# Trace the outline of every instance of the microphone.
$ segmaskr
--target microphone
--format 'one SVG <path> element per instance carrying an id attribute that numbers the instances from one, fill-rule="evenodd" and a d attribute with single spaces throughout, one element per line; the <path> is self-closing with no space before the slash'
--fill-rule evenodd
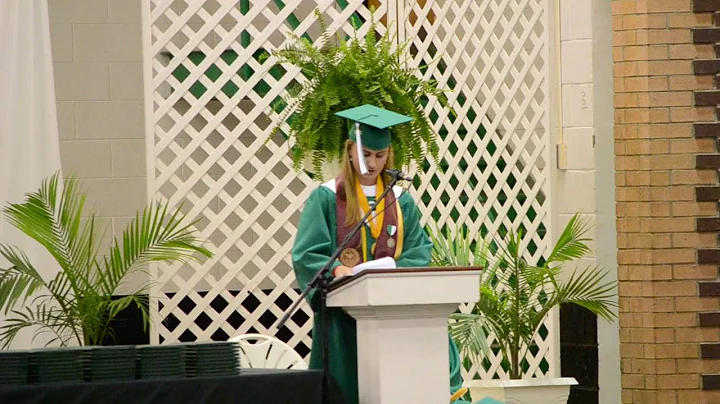
<path id="1" fill-rule="evenodd" d="M 399 180 L 412 181 L 412 178 L 406 175 L 401 171 L 399 170 L 390 168 L 385 170 L 388 175 L 392 178 Z"/>

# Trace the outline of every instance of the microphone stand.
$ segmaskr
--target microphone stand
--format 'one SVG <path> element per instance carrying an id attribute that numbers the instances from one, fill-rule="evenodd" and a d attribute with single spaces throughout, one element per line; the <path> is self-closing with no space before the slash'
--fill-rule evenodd
<path id="1" fill-rule="evenodd" d="M 281 328 L 295 311 L 301 302 L 306 298 L 310 291 L 318 289 L 320 295 L 321 311 L 321 340 L 323 364 L 323 402 L 328 404 L 329 370 L 329 330 L 327 324 L 327 297 L 330 281 L 327 276 L 330 272 L 333 264 L 350 241 L 355 234 L 360 230 L 371 213 L 375 211 L 380 202 L 400 179 L 398 175 L 394 173 L 389 174 L 391 179 L 390 183 L 385 189 L 378 200 L 365 214 L 354 228 L 347 235 L 327 262 L 310 281 L 302 294 L 291 306 L 278 323 L 277 329 Z"/>

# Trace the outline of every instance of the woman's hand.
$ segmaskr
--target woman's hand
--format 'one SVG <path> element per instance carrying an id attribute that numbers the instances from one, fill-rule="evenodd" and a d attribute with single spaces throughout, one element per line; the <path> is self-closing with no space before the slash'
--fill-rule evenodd
<path id="1" fill-rule="evenodd" d="M 352 275 L 352 269 L 348 267 L 340 265 L 333 270 L 333 277 L 338 278 L 349 275 Z"/>

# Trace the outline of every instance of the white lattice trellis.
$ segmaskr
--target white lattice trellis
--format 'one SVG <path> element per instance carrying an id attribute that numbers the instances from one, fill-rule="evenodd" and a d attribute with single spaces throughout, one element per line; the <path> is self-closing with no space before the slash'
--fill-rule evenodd
<path id="1" fill-rule="evenodd" d="M 416 195 L 423 195 L 424 219 L 433 218 L 441 224 L 452 222 L 466 224 L 472 232 L 493 236 L 500 230 L 522 227 L 528 236 L 525 241 L 530 263 L 539 260 L 550 247 L 546 221 L 549 216 L 549 142 L 548 4 L 547 0 L 446 0 L 433 2 L 406 2 L 399 7 L 401 37 L 411 38 L 415 66 L 429 65 L 424 78 L 434 78 L 442 87 L 451 89 L 449 100 L 458 117 L 450 118 L 448 110 L 428 104 L 427 112 L 436 118 L 435 127 L 442 136 L 441 147 L 444 172 L 433 166 L 427 167 L 423 183 Z M 536 338 L 537 348 L 528 358 L 528 373 L 537 375 L 551 371 L 556 341 L 549 331 L 553 329 L 551 317 Z M 487 360 L 485 364 L 476 363 L 465 377 L 506 377 L 499 355 Z"/>
<path id="2" fill-rule="evenodd" d="M 149 175 L 150 193 L 179 204 L 196 220 L 202 237 L 208 238 L 216 257 L 203 263 L 156 267 L 154 271 L 152 342 L 220 339 L 246 332 L 275 333 L 305 355 L 310 344 L 311 314 L 306 306 L 279 332 L 273 326 L 293 299 L 298 298 L 289 256 L 302 204 L 316 185 L 306 174 L 293 172 L 288 145 L 281 136 L 265 143 L 276 115 L 271 106 L 293 80 L 303 81 L 296 70 L 276 68 L 274 57 L 261 61 L 260 55 L 284 46 L 289 31 L 318 40 L 319 27 L 312 10 L 319 8 L 333 31 L 352 32 L 351 18 L 368 22 L 370 15 L 366 2 L 311 0 L 284 3 L 279 0 L 148 0 L 143 3 Z M 430 164 L 423 168 L 422 186 L 412 192 L 421 205 L 425 220 L 462 221 L 475 231 L 494 234 L 499 228 L 522 225 L 532 236 L 528 241 L 533 259 L 545 254 L 549 238 L 547 231 L 549 175 L 548 102 L 547 0 L 451 0 L 405 3 L 398 1 L 378 5 L 378 15 L 385 15 L 401 39 L 412 38 L 413 63 L 420 65 L 440 59 L 423 73 L 451 89 L 450 100 L 459 118 L 449 118 L 448 111 L 430 102 L 426 108 L 439 132 L 444 171 Z M 551 336 L 541 335 L 530 371 L 537 373 L 553 348 Z M 484 366 L 477 365 L 471 370 L 483 377 L 504 376 L 497 357 Z"/>

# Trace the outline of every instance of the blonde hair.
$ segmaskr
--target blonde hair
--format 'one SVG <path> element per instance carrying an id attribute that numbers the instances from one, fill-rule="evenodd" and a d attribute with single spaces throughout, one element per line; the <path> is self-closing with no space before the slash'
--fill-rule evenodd
<path id="1" fill-rule="evenodd" d="M 357 176 L 350 160 L 350 148 L 355 146 L 355 143 L 349 139 L 345 143 L 345 147 L 341 163 L 341 173 L 343 177 L 346 200 L 345 226 L 351 226 L 355 225 L 360 221 L 362 217 L 355 185 Z M 394 152 L 392 146 L 388 150 L 388 157 L 381 173 L 384 183 L 387 184 L 389 179 L 385 170 L 394 166 Z"/>

